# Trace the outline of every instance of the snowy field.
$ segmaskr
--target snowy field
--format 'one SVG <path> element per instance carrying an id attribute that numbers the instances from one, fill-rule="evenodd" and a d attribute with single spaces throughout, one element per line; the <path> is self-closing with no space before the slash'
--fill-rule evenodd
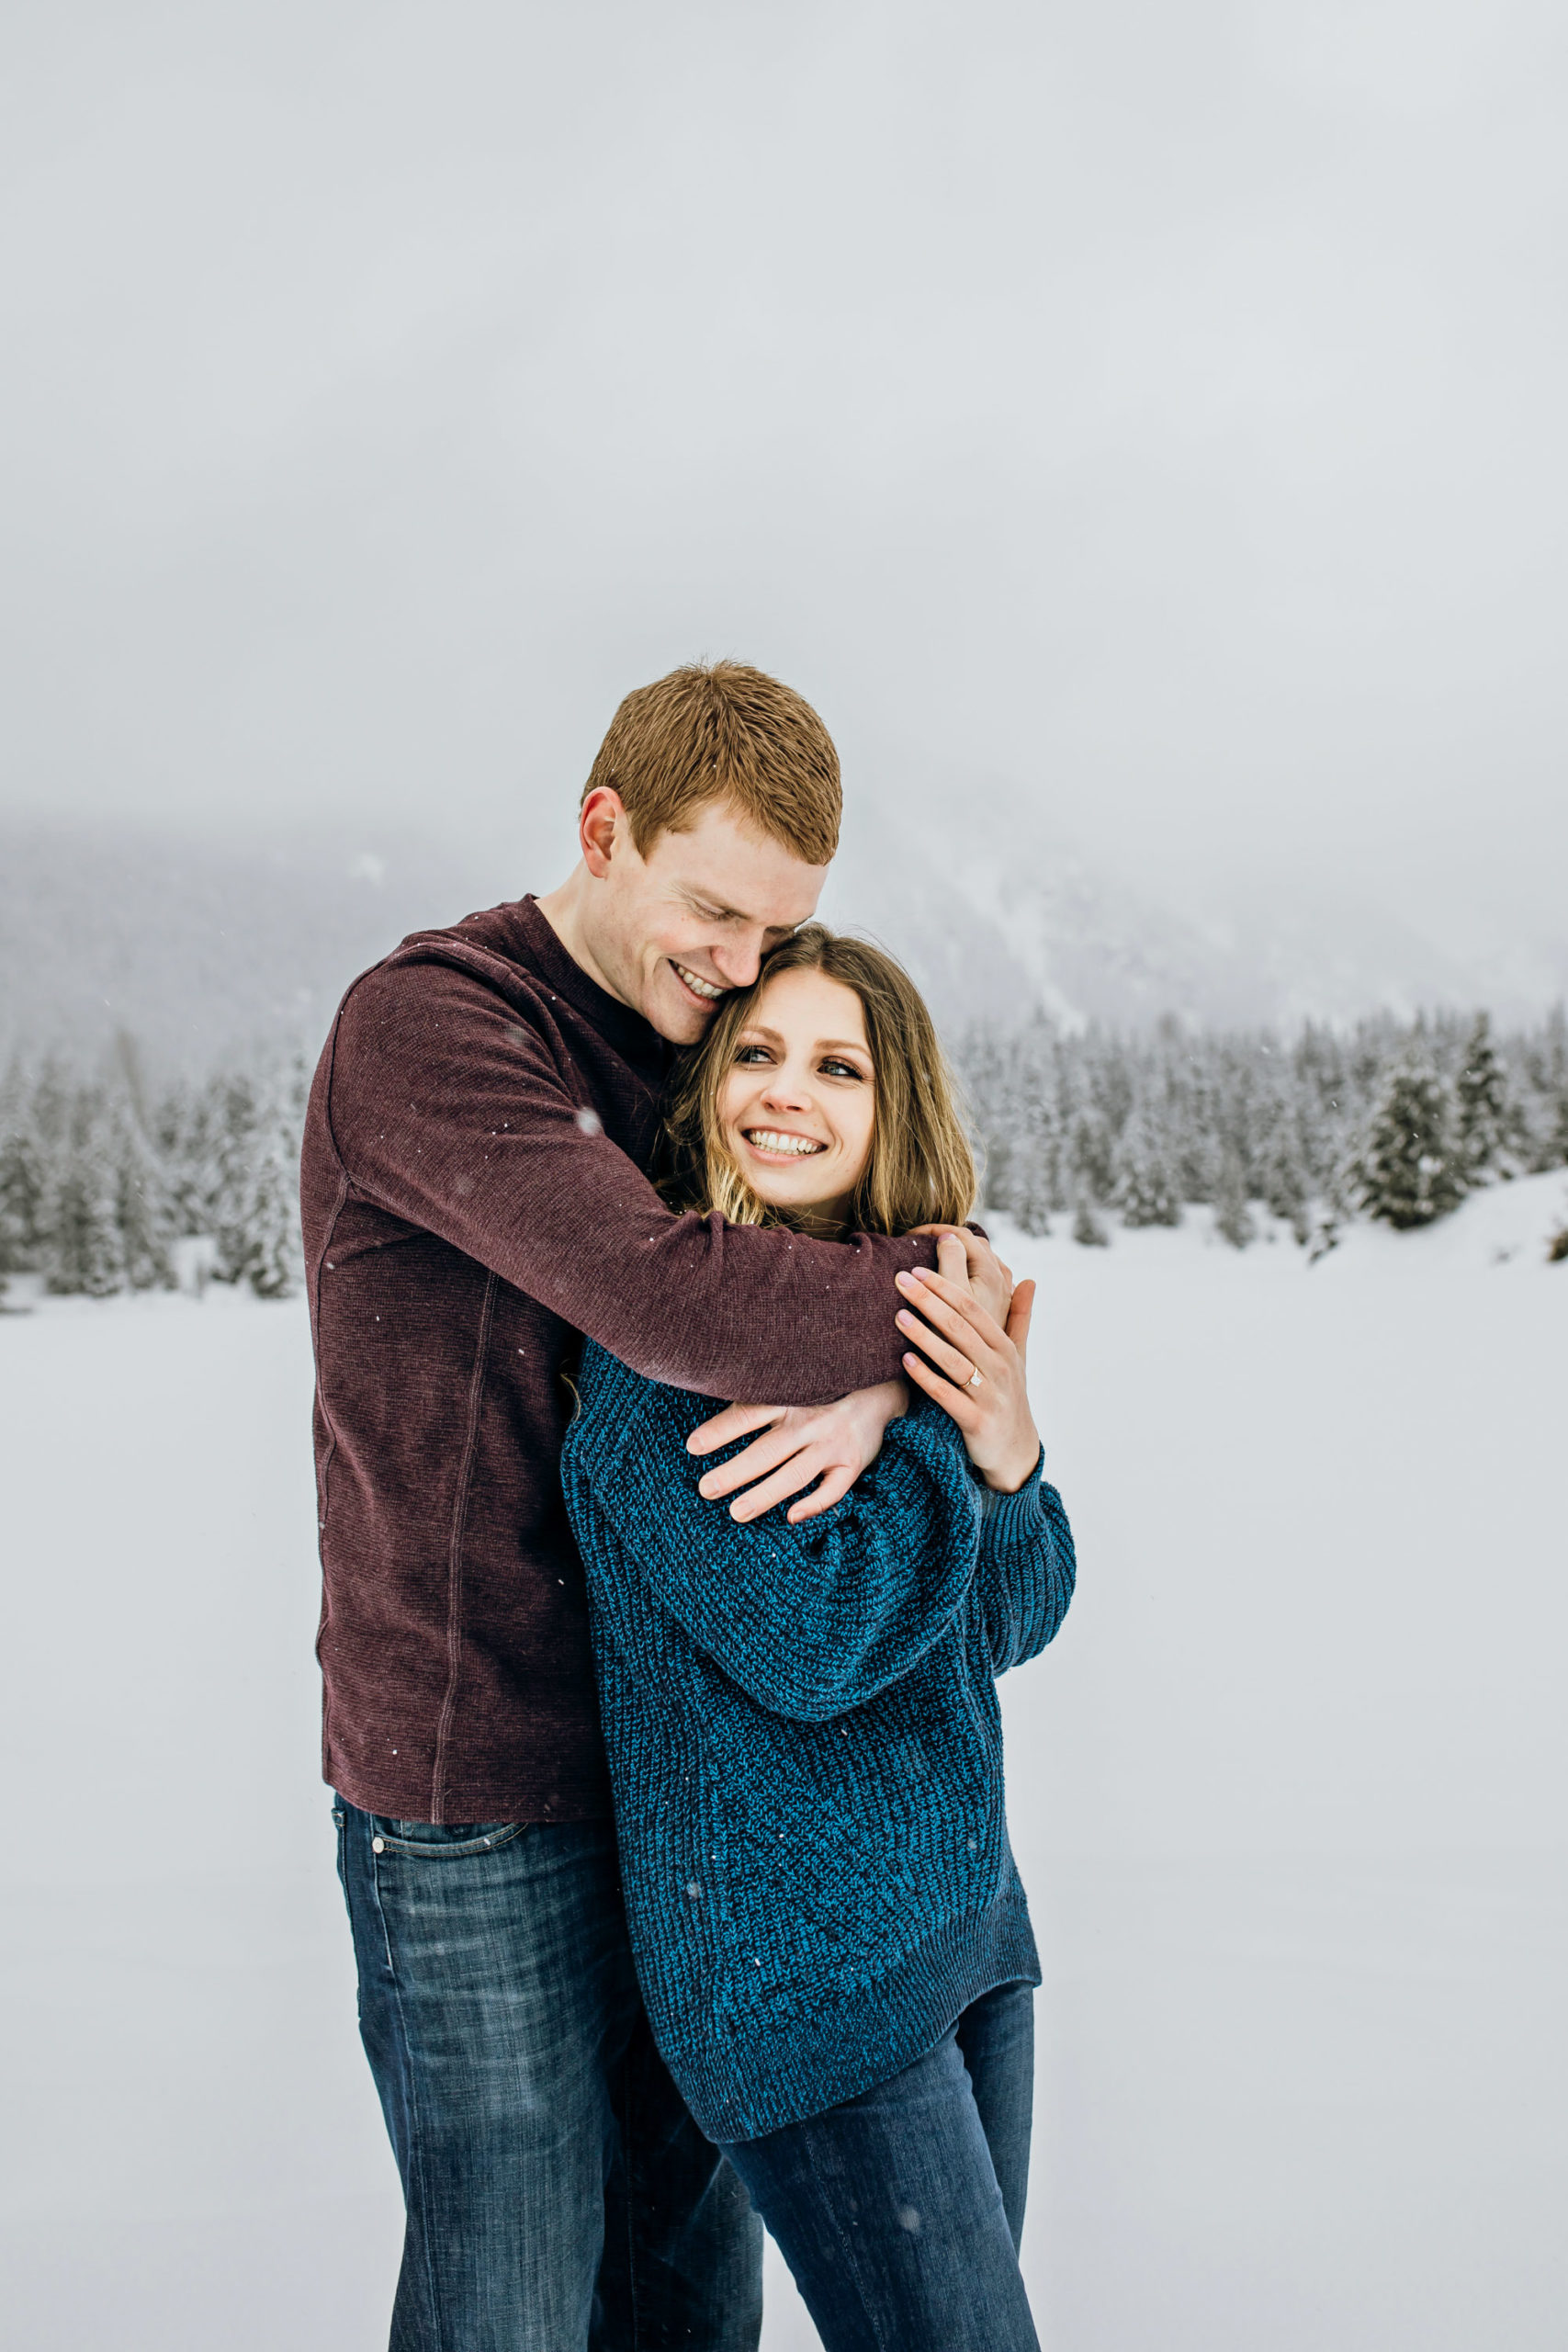
<path id="1" fill-rule="evenodd" d="M 1178 1232 L 1114 1233 L 1109 1250 L 1003 1237 L 1018 1270 L 1040 1276 L 1035 1382 L 1052 1469 L 1074 1514 L 1083 1581 L 1059 1644 L 1007 1685 L 1012 1829 L 1046 1954 L 1027 2270 L 1049 2352 L 1558 2352 L 1567 2300 L 1563 1658 L 1568 1647 L 1564 1487 L 1568 1265 L 1543 1265 L 1543 1236 L 1568 1217 L 1562 1173 L 1479 1194 L 1443 1227 L 1407 1238 L 1359 1229 L 1314 1269 L 1283 1238 L 1236 1254 L 1209 1238 L 1202 1211 Z M 355 2032 L 350 1964 L 316 1759 L 308 1332 L 302 1306 L 209 1295 L 46 1304 L 0 1322 L 6 1600 L 0 1725 L 10 1798 L 3 1934 L 5 2352 L 349 2352 L 383 2346 L 400 2226 L 394 2175 Z M 769 2352 L 815 2341 L 775 2276 Z"/>

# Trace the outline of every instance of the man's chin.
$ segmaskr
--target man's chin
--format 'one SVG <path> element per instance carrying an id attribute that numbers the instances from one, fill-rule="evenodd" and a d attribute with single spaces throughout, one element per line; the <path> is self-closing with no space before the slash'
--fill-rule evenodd
<path id="1" fill-rule="evenodd" d="M 672 1045 L 689 1046 L 699 1042 L 705 1035 L 717 1010 L 718 1001 L 705 1005 L 698 1001 L 667 967 L 647 992 L 643 1013 L 660 1036 Z"/>

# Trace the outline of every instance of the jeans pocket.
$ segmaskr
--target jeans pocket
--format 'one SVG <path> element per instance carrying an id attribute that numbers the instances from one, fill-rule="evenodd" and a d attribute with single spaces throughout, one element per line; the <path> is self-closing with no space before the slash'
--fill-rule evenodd
<path id="1" fill-rule="evenodd" d="M 522 1835 L 528 1824 L 511 1822 L 442 1825 L 371 1815 L 373 1853 L 393 1853 L 421 1860 L 440 1860 L 479 1855 L 503 1848 Z"/>

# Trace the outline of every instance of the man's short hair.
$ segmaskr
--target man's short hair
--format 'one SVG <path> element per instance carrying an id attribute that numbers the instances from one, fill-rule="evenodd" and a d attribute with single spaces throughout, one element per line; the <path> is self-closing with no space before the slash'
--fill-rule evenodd
<path id="1" fill-rule="evenodd" d="M 604 786 L 615 789 L 627 813 L 634 846 L 644 856 L 661 831 L 687 830 L 697 809 L 713 801 L 728 801 L 746 822 L 782 842 L 807 865 L 827 865 L 837 849 L 841 810 L 840 767 L 836 750 L 819 717 L 801 696 L 767 674 L 740 662 L 691 663 L 628 694 L 617 708 L 581 796 Z"/>

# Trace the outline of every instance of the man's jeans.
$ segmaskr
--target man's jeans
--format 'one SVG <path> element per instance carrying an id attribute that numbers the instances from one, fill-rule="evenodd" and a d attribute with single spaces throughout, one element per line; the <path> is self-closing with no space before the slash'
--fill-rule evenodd
<path id="1" fill-rule="evenodd" d="M 814 2119 L 730 2147 L 728 2153 L 789 2264 L 829 2352 L 1039 2352 L 1018 2262 L 1029 2160 L 1032 2074 L 1032 1992 L 1011 1984 L 975 2002 L 934 2049 L 888 2082 Z"/>
<path id="2" fill-rule="evenodd" d="M 369 1815 L 337 1799 L 338 1854 L 358 1969 L 360 2027 L 403 2182 L 408 2221 L 389 2344 L 398 2352 L 755 2352 L 761 2327 L 761 2227 L 729 2164 L 698 2132 L 652 2045 L 629 1953 L 611 1823 L 440 1826 Z"/>

